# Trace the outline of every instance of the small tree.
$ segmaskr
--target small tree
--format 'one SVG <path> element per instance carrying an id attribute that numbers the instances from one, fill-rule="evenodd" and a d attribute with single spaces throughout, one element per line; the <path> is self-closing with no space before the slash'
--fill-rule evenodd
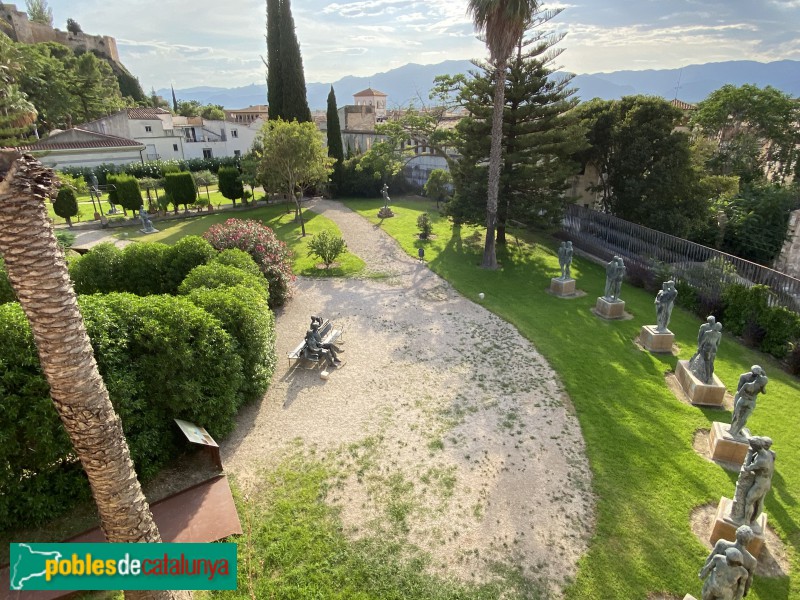
<path id="1" fill-rule="evenodd" d="M 423 213 L 418 216 L 417 221 L 417 226 L 420 231 L 419 237 L 422 239 L 428 239 L 432 231 L 432 225 L 429 217 L 427 213 Z"/>
<path id="2" fill-rule="evenodd" d="M 234 207 L 236 199 L 242 199 L 244 194 L 241 175 L 236 167 L 220 167 L 218 172 L 219 190 L 224 197 L 232 200 Z"/>
<path id="3" fill-rule="evenodd" d="M 31 22 L 42 24 L 51 27 L 53 26 L 53 16 L 52 9 L 48 4 L 46 0 L 26 0 L 26 4 L 28 17 Z"/>
<path id="4" fill-rule="evenodd" d="M 326 230 L 324 230 L 312 237 L 308 244 L 309 252 L 309 256 L 315 256 L 322 260 L 328 270 L 333 262 L 347 250 L 347 245 L 344 239 L 340 236 L 334 234 Z"/>
<path id="5" fill-rule="evenodd" d="M 64 187 L 60 188 L 53 206 L 55 214 L 66 220 L 68 226 L 72 228 L 71 218 L 77 216 L 79 212 L 77 197 L 74 190 L 70 187 Z"/>
<path id="6" fill-rule="evenodd" d="M 71 18 L 68 18 L 66 25 L 67 31 L 75 35 L 82 33 L 82 29 L 78 22 Z"/>
<path id="7" fill-rule="evenodd" d="M 139 182 L 135 177 L 129 175 L 122 174 L 118 175 L 107 175 L 107 184 L 115 186 L 109 192 L 109 203 L 122 205 L 123 209 L 129 210 L 135 214 L 143 204 Z"/>
<path id="8" fill-rule="evenodd" d="M 424 187 L 425 194 L 430 198 L 435 199 L 438 210 L 440 202 L 446 201 L 450 194 L 452 188 L 453 180 L 452 176 L 449 171 L 442 169 L 434 169 L 429 175 L 428 179 Z"/>
<path id="9" fill-rule="evenodd" d="M 197 196 L 197 189 L 195 185 L 194 178 L 190 172 L 178 172 L 176 173 L 166 173 L 164 179 L 164 190 L 172 199 L 176 215 L 178 210 L 178 205 L 182 204 L 188 212 L 188 205 L 195 203 Z"/>

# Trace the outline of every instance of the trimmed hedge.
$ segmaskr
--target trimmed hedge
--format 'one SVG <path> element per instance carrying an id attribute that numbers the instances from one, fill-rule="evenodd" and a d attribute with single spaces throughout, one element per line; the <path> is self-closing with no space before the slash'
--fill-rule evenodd
<path id="1" fill-rule="evenodd" d="M 185 295 L 197 289 L 203 289 L 232 288 L 236 286 L 243 286 L 255 290 L 265 300 L 269 300 L 269 288 L 268 283 L 263 277 L 250 274 L 235 267 L 217 263 L 198 266 L 189 273 L 178 289 L 178 294 Z"/>
<path id="2" fill-rule="evenodd" d="M 209 159 L 199 158 L 195 159 L 158 161 L 137 162 L 121 165 L 110 163 L 104 163 L 94 167 L 64 167 L 61 171 L 72 176 L 83 176 L 84 180 L 88 182 L 92 173 L 96 174 L 99 185 L 106 185 L 106 179 L 108 175 L 120 174 L 124 173 L 140 179 L 147 177 L 159 179 L 170 169 L 177 171 L 189 171 L 194 172 L 206 170 L 216 173 L 221 166 L 234 166 L 238 164 L 238 157 L 217 157 Z"/>
<path id="3" fill-rule="evenodd" d="M 218 172 L 218 178 L 219 190 L 224 197 L 232 200 L 234 207 L 236 199 L 240 199 L 244 196 L 244 191 L 241 178 L 239 171 L 236 167 L 221 167 Z"/>
<path id="4" fill-rule="evenodd" d="M 70 187 L 63 186 L 59 190 L 57 196 L 53 204 L 54 213 L 58 216 L 65 219 L 71 228 L 71 219 L 79 214 L 79 209 L 76 192 Z"/>
<path id="5" fill-rule="evenodd" d="M 176 453 L 181 437 L 172 420 L 179 417 L 204 426 L 219 439 L 231 432 L 244 385 L 243 365 L 238 343 L 222 327 L 219 320 L 186 299 L 166 296 L 137 297 L 128 293 L 80 297 L 79 303 L 101 373 L 122 423 L 139 476 L 146 480 Z M 4 399 L 4 417 L 0 422 L 0 530 L 39 523 L 64 512 L 70 501 L 88 496 L 88 488 L 81 466 L 76 463 L 70 444 L 49 397 L 49 389 L 41 369 L 28 323 L 18 303 L 0 305 L 0 394 Z"/>
<path id="6" fill-rule="evenodd" d="M 263 275 L 259 267 L 250 255 L 242 250 L 232 248 L 221 251 L 214 257 L 212 262 L 237 268 L 259 278 L 263 279 Z"/>
<path id="7" fill-rule="evenodd" d="M 188 205 L 194 203 L 197 199 L 197 190 L 194 179 L 190 172 L 179 172 L 177 173 L 166 173 L 164 177 L 164 190 L 172 199 L 176 214 L 179 206 L 182 203 L 187 211 Z"/>
<path id="8" fill-rule="evenodd" d="M 136 213 L 144 203 L 142 198 L 141 191 L 138 180 L 133 176 L 121 174 L 122 175 L 108 175 L 106 184 L 115 186 L 115 189 L 110 189 L 108 193 L 110 203 L 120 205 L 125 209 Z"/>

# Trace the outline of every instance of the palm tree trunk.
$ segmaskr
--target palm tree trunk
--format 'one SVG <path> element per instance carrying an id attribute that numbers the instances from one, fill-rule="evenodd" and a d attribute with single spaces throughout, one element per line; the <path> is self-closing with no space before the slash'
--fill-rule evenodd
<path id="1" fill-rule="evenodd" d="M 110 401 L 107 390 L 98 370 L 70 280 L 63 254 L 59 248 L 47 215 L 45 199 L 52 185 L 52 172 L 30 156 L 22 156 L 13 150 L 0 152 L 0 254 L 4 258 L 9 279 L 31 326 L 43 370 L 50 386 L 53 402 L 87 475 L 100 517 L 101 527 L 109 542 L 160 542 L 161 538 L 137 478 L 120 422 Z M 183 592 L 127 592 L 127 598 L 186 598 L 191 596 Z"/>
<path id="2" fill-rule="evenodd" d="M 495 71 L 495 83 L 492 122 L 491 143 L 489 162 L 488 187 L 487 194 L 487 228 L 482 265 L 483 268 L 496 269 L 497 265 L 495 246 L 495 233 L 497 221 L 498 198 L 501 166 L 502 134 L 505 82 L 506 58 L 497 59 Z"/>

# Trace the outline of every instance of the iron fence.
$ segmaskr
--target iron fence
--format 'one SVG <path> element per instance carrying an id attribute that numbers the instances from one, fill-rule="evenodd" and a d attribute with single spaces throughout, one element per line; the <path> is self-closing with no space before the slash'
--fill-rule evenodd
<path id="1" fill-rule="evenodd" d="M 563 222 L 564 235 L 577 246 L 606 260 L 615 255 L 623 257 L 627 264 L 655 275 L 668 275 L 687 284 L 707 298 L 719 298 L 727 285 L 737 283 L 750 287 L 757 285 L 767 285 L 772 291 L 770 303 L 783 306 L 795 312 L 800 312 L 800 280 L 769 268 L 711 248 L 629 222 L 607 214 L 571 204 L 567 208 Z"/>

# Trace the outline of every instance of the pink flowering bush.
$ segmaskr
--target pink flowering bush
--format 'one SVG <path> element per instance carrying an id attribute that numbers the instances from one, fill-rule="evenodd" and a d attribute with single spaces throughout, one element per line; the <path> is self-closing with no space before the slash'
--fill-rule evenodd
<path id="1" fill-rule="evenodd" d="M 239 249 L 248 253 L 258 265 L 269 284 L 269 305 L 273 307 L 283 305 L 289 295 L 289 283 L 295 279 L 291 269 L 291 252 L 283 242 L 278 239 L 273 231 L 258 221 L 252 220 L 229 219 L 224 224 L 212 226 L 203 236 L 213 247 L 220 251 L 233 248 Z"/>

